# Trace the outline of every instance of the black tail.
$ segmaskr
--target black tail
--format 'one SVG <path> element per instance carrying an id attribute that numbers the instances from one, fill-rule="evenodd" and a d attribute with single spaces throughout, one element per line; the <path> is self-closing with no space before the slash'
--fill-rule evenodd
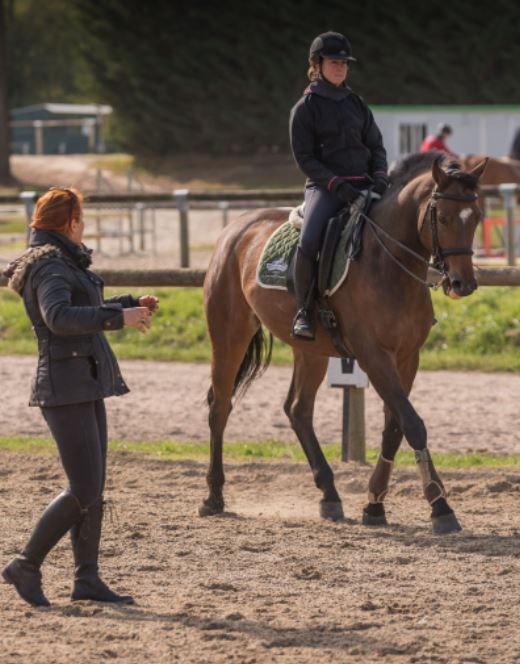
<path id="1" fill-rule="evenodd" d="M 266 337 L 261 325 L 251 340 L 236 376 L 233 391 L 233 396 L 242 397 L 245 393 L 255 378 L 259 377 L 268 367 L 270 363 L 272 355 L 273 337 L 270 331 Z"/>
<path id="2" fill-rule="evenodd" d="M 244 395 L 251 383 L 267 369 L 270 363 L 272 355 L 273 337 L 270 331 L 266 337 L 261 325 L 251 340 L 236 376 L 233 389 L 233 396 L 240 398 Z M 207 402 L 210 407 L 213 400 L 213 388 L 210 387 L 207 394 Z"/>

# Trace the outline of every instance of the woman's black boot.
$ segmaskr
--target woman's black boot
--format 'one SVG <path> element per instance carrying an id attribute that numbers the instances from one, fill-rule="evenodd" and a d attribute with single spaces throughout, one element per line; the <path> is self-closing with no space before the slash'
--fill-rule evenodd
<path id="1" fill-rule="evenodd" d="M 293 337 L 311 340 L 315 339 L 315 329 L 314 329 L 312 292 L 314 287 L 314 279 L 315 261 L 306 256 L 298 246 L 295 260 L 294 271 L 294 284 L 297 312 L 293 321 L 292 332 Z"/>
<path id="2" fill-rule="evenodd" d="M 98 567 L 98 561 L 103 515 L 103 498 L 99 497 L 88 509 L 82 521 L 76 524 L 71 530 L 71 534 L 75 565 L 75 574 L 74 585 L 71 597 L 72 601 L 87 600 L 103 602 L 134 604 L 134 599 L 128 595 L 120 595 L 112 591 L 102 580 L 99 576 Z"/>
<path id="3" fill-rule="evenodd" d="M 18 593 L 25 601 L 34 606 L 51 606 L 43 592 L 41 583 L 42 579 L 40 568 L 47 554 L 81 517 L 82 512 L 80 504 L 76 497 L 67 492 L 63 492 L 50 503 L 42 515 L 22 553 L 14 558 L 2 571 L 2 576 L 7 583 L 14 585 Z"/>

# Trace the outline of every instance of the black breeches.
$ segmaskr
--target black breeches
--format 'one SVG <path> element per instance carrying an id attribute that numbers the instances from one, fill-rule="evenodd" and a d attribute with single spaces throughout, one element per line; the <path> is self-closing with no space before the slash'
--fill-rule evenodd
<path id="1" fill-rule="evenodd" d="M 299 247 L 306 256 L 311 259 L 315 259 L 321 247 L 322 240 L 327 226 L 328 220 L 344 207 L 345 203 L 343 202 L 334 194 L 321 187 L 311 187 L 305 190 L 305 199 L 304 216 L 301 235 L 299 241 Z"/>
<path id="2" fill-rule="evenodd" d="M 105 480 L 107 447 L 107 427 L 105 406 L 103 400 L 55 407 L 42 407 L 41 411 L 57 444 L 63 466 L 68 479 L 71 493 L 77 497 L 82 507 L 86 507 L 93 503 L 103 492 Z"/>

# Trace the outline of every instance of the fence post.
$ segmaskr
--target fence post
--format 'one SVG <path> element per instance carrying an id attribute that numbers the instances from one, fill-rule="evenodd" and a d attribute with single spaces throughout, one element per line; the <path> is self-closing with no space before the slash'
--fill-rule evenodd
<path id="1" fill-rule="evenodd" d="M 188 201 L 189 189 L 177 189 L 173 191 L 176 202 L 177 208 L 179 212 L 179 231 L 180 253 L 180 266 L 186 268 L 190 266 L 189 253 L 189 234 L 188 221 L 189 203 Z"/>
<path id="2" fill-rule="evenodd" d="M 145 207 L 144 203 L 140 202 L 135 204 L 135 207 L 137 212 L 138 220 L 139 243 L 139 247 L 141 251 L 145 251 Z"/>
<path id="3" fill-rule="evenodd" d="M 29 244 L 30 226 L 37 196 L 37 192 L 33 191 L 24 191 L 20 193 L 20 199 L 25 208 L 26 222 L 26 239 L 27 245 Z"/>
<path id="4" fill-rule="evenodd" d="M 341 387 L 343 394 L 343 406 L 341 452 L 342 461 L 357 461 L 362 463 L 366 462 L 365 427 L 365 398 L 364 391 L 369 385 L 368 378 L 353 358 L 330 358 L 327 373 L 327 382 L 330 387 Z"/>
<path id="5" fill-rule="evenodd" d="M 516 266 L 516 231 L 515 208 L 517 185 L 514 183 L 504 183 L 499 185 L 499 190 L 501 194 L 506 212 L 507 221 L 506 240 L 507 262 L 509 266 Z"/>
<path id="6" fill-rule="evenodd" d="M 343 388 L 343 416 L 342 439 L 342 461 L 354 461 L 365 463 L 366 459 L 365 432 L 365 409 L 364 388 L 349 386 Z"/>
<path id="7" fill-rule="evenodd" d="M 222 201 L 218 203 L 218 207 L 222 210 L 222 228 L 224 228 L 228 225 L 229 221 L 229 202 L 227 201 Z"/>

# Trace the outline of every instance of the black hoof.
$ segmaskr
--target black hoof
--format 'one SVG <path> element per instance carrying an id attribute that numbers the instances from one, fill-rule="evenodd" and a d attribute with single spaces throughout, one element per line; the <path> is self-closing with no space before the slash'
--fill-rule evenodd
<path id="1" fill-rule="evenodd" d="M 452 512 L 447 514 L 446 514 L 435 517 L 432 517 L 432 521 L 433 533 L 441 535 L 453 533 L 462 531 L 462 529 L 454 513 Z"/>
<path id="2" fill-rule="evenodd" d="M 200 517 L 212 516 L 222 514 L 224 510 L 224 503 L 211 501 L 210 499 L 205 499 L 203 503 L 199 508 L 198 512 Z"/>
<path id="3" fill-rule="evenodd" d="M 363 525 L 370 526 L 387 526 L 388 524 L 385 514 L 379 515 L 373 515 L 369 514 L 365 507 L 363 511 L 362 521 Z"/>
<path id="4" fill-rule="evenodd" d="M 330 502 L 322 500 L 320 503 L 320 516 L 325 519 L 333 521 L 338 521 L 344 519 L 344 514 L 341 502 Z"/>

